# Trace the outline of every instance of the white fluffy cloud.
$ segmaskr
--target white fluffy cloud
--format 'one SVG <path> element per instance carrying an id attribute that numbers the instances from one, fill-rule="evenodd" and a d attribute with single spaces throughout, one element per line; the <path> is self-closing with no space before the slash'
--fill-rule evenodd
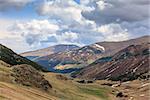
<path id="1" fill-rule="evenodd" d="M 59 42 L 61 40 L 63 42 L 62 40 L 67 40 L 65 39 L 69 36 L 71 38 L 67 39 L 68 43 L 70 42 L 71 43 L 77 42 L 81 44 L 85 44 L 83 42 L 87 43 L 85 42 L 88 40 L 89 41 L 96 42 L 94 41 L 93 41 L 95 37 L 94 36 L 96 35 L 94 35 L 97 29 L 96 28 L 97 26 L 95 22 L 90 20 L 86 19 L 83 17 L 81 12 L 84 11 L 90 11 L 94 9 L 93 7 L 87 6 L 84 4 L 79 4 L 77 3 L 73 0 L 52 0 L 48 1 L 45 1 L 39 4 L 36 8 L 39 14 L 39 15 L 46 16 L 51 20 L 55 20 L 60 27 L 60 29 L 57 35 L 59 37 L 55 37 L 58 39 Z M 77 34 L 72 36 L 79 36 L 77 37 L 79 38 L 75 39 L 77 41 L 72 41 L 73 39 L 73 37 L 71 39 L 72 34 Z M 88 36 L 90 36 L 91 40 L 89 40 L 89 38 L 84 39 L 80 39 Z M 82 41 L 82 40 L 86 40 L 86 41 Z M 60 35 L 61 34 L 63 35 Z"/>
<path id="2" fill-rule="evenodd" d="M 72 43 L 75 44 L 79 44 L 75 41 L 80 37 L 78 37 L 78 33 L 70 31 L 58 32 L 62 30 L 61 29 L 60 26 L 55 23 L 53 23 L 47 20 L 37 20 L 33 19 L 35 20 L 25 21 L 18 21 L 11 23 L 5 21 L 7 25 L 8 23 L 9 25 L 3 30 L 7 30 L 7 34 L 4 35 L 0 34 L 2 35 L 2 39 L 0 41 L 1 42 L 5 43 L 3 44 L 10 43 L 18 44 L 17 42 L 18 41 L 20 41 L 19 45 L 20 44 L 25 44 L 28 50 L 33 49 L 35 49 L 43 46 L 44 45 L 60 44 L 64 43 L 68 44 Z M 13 39 L 17 41 L 14 41 L 12 42 Z M 5 41 L 5 39 L 7 40 L 9 41 Z M 12 44 L 12 48 L 14 49 Z M 2 31 L 1 33 L 3 33 Z"/>
<path id="3" fill-rule="evenodd" d="M 26 42 L 30 45 L 35 45 L 40 44 L 41 41 L 47 40 L 47 38 L 53 34 L 57 33 L 56 32 L 59 28 L 59 26 L 53 23 L 51 23 L 47 20 L 34 20 L 36 19 L 26 22 L 16 22 L 11 29 L 11 31 L 25 38 Z"/>
<path id="4" fill-rule="evenodd" d="M 129 34 L 126 29 L 122 29 L 122 27 L 118 24 L 106 24 L 108 25 L 104 25 L 98 28 L 98 30 L 103 36 L 105 41 L 120 41 L 127 40 L 129 38 Z"/>
<path id="5" fill-rule="evenodd" d="M 33 2 L 35 4 L 31 5 L 35 7 L 36 12 L 37 11 L 38 15 L 44 17 L 41 20 L 37 19 L 32 19 L 28 20 L 18 21 L 14 24 L 10 23 L 6 20 L 0 22 L 5 23 L 0 28 L 0 42 L 5 44 L 10 43 L 21 45 L 22 50 L 24 45 L 29 49 L 27 50 L 38 48 L 47 45 L 62 43 L 68 43 L 84 45 L 102 41 L 118 41 L 140 36 L 147 34 L 149 34 L 150 30 L 148 10 L 149 4 L 148 0 L 80 0 L 80 3 L 77 3 L 73 0 L 0 0 L 0 11 L 6 11 L 11 8 L 19 8 Z M 9 39 L 9 42 L 6 42 L 5 39 Z M 13 39 L 19 40 L 18 41 L 13 41 Z"/>
<path id="6" fill-rule="evenodd" d="M 59 42 L 62 42 L 64 41 L 67 42 L 65 41 L 76 42 L 74 41 L 78 39 L 78 34 L 73 32 L 65 32 L 63 33 L 61 34 L 63 35 L 58 35 L 58 38 L 56 35 L 56 39 L 57 38 Z"/>
<path id="7" fill-rule="evenodd" d="M 44 0 L 45 1 L 41 3 L 37 6 L 37 10 L 40 15 L 45 15 L 52 19 L 58 20 L 60 22 L 67 24 L 75 23 L 79 23 L 83 21 L 84 19 L 81 14 L 81 13 L 83 10 L 88 11 L 86 10 L 90 11 L 93 9 L 90 7 L 82 6 L 78 4 L 73 0 L 52 0 L 48 1 Z"/>

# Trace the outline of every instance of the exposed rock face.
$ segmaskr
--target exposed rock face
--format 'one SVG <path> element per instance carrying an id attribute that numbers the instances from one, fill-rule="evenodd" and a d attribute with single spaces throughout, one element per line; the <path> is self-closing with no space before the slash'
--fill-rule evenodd
<path id="1" fill-rule="evenodd" d="M 144 74 L 149 72 L 149 43 L 145 43 L 147 44 L 136 45 L 132 45 L 120 51 L 111 57 L 111 61 L 101 62 L 94 63 L 90 65 L 86 68 L 85 68 L 75 75 L 75 76 L 79 78 L 96 79 L 105 79 L 125 81 L 132 80 L 142 77 Z"/>
<path id="2" fill-rule="evenodd" d="M 12 74 L 11 74 L 14 78 L 16 83 L 24 85 L 29 86 L 40 88 L 46 91 L 51 88 L 52 88 L 51 84 L 45 79 L 43 75 L 39 73 L 36 69 L 29 65 L 24 64 L 22 65 L 18 65 L 11 67 L 13 68 L 12 70 Z"/>

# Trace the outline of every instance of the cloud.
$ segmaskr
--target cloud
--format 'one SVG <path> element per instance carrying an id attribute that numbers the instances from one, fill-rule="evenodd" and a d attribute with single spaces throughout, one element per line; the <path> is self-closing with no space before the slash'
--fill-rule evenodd
<path id="1" fill-rule="evenodd" d="M 64 41 L 73 42 L 77 40 L 78 38 L 78 33 L 76 33 L 69 31 L 71 32 L 67 32 L 61 33 L 62 34 L 55 37 L 59 40 L 57 41 L 63 42 Z"/>
<path id="2" fill-rule="evenodd" d="M 14 32 L 14 33 L 19 35 L 25 38 L 25 41 L 30 45 L 35 45 L 40 44 L 41 41 L 44 41 L 48 39 L 48 37 L 54 34 L 56 34 L 56 32 L 59 28 L 59 26 L 53 23 L 51 23 L 47 20 L 35 20 L 35 19 L 30 21 L 24 22 L 19 22 L 19 21 L 14 24 L 10 31 Z"/>
<path id="3" fill-rule="evenodd" d="M 67 31 L 63 30 L 62 32 L 62 28 L 59 27 L 63 27 L 58 25 L 60 24 L 53 23 L 48 20 L 37 20 L 33 19 L 35 20 L 25 21 L 17 21 L 13 24 L 9 26 L 8 31 L 11 32 L 17 36 L 18 36 L 23 40 L 25 41 L 22 41 L 27 43 L 25 44 L 27 44 L 32 48 L 37 48 L 43 45 L 58 44 L 63 44 L 61 43 L 69 44 L 74 43 L 79 44 L 75 41 L 79 39 L 78 34 L 78 33 L 70 31 Z"/>
<path id="4" fill-rule="evenodd" d="M 39 3 L 41 4 L 38 4 L 36 8 L 39 15 L 47 16 L 51 19 L 57 20 L 58 22 L 67 24 L 74 23 L 79 23 L 83 21 L 84 19 L 81 14 L 82 11 L 85 10 L 92 10 L 92 8 L 90 7 L 82 6 L 78 4 L 73 0 L 52 0 L 48 1 L 44 0 L 46 1 Z"/>
<path id="5" fill-rule="evenodd" d="M 133 37 L 137 37 L 145 35 L 148 35 L 150 32 L 150 22 L 149 24 L 150 19 L 146 19 L 148 20 L 138 21 L 133 23 L 127 22 L 125 22 L 121 23 L 121 26 L 129 30 L 127 31 L 131 33 L 131 35 L 132 39 Z"/>
<path id="6" fill-rule="evenodd" d="M 35 0 L 0 0 L 0 11 L 10 10 L 12 8 L 18 9 L 23 7 L 27 4 L 32 2 Z"/>
<path id="7" fill-rule="evenodd" d="M 31 8 L 35 8 L 39 16 L 37 18 L 28 20 L 23 19 L 19 21 L 4 20 L 1 18 L 0 22 L 2 25 L 0 28 L 0 42 L 7 44 L 11 43 L 12 48 L 16 48 L 14 44 L 20 45 L 21 48 L 17 47 L 18 49 L 22 48 L 21 50 L 26 49 L 22 46 L 25 45 L 27 48 L 27 50 L 39 48 L 62 43 L 69 44 L 87 45 L 95 42 L 106 41 L 118 41 L 149 34 L 150 30 L 150 26 L 148 22 L 150 21 L 148 14 L 148 8 L 149 4 L 148 0 L 80 0 L 80 3 L 77 3 L 73 0 L 0 0 L 0 11 L 4 11 L 13 8 L 19 8 L 23 7 L 29 3 L 33 2 L 34 3 Z M 8 38 L 8 42 L 4 40 Z M 17 43 L 16 39 L 21 43 Z"/>
<path id="8" fill-rule="evenodd" d="M 38 48 L 33 48 L 26 43 L 22 38 L 12 37 L 6 37 L 4 38 L 0 38 L 0 43 L 1 43 L 9 48 L 10 48 L 16 52 L 19 53 L 23 52 L 37 49 Z"/>
<path id="9" fill-rule="evenodd" d="M 50 19 L 48 20 L 55 20 L 60 27 L 59 31 L 58 31 L 56 36 L 57 40 L 62 42 L 64 41 L 68 43 L 72 43 L 76 42 L 82 44 L 87 43 L 86 41 L 82 41 L 84 40 L 91 41 L 91 40 L 94 42 L 95 36 L 94 34 L 97 33 L 96 30 L 96 23 L 94 21 L 90 21 L 90 20 L 84 18 L 81 13 L 83 11 L 89 11 L 93 10 L 93 8 L 82 4 L 82 5 L 77 3 L 73 0 L 49 0 L 51 1 L 46 1 L 42 2 L 38 5 L 36 9 L 37 9 L 38 14 L 42 16 L 46 16 Z M 88 36 L 92 39 L 90 40 L 89 40 Z M 82 39 L 85 38 L 86 36 L 86 39 Z M 77 36 L 78 38 L 78 39 L 76 38 Z M 69 37 L 70 39 L 67 38 Z M 99 37 L 98 35 L 97 37 Z"/>
<path id="10" fill-rule="evenodd" d="M 114 23 L 111 24 L 103 25 L 98 28 L 98 30 L 103 36 L 105 41 L 120 41 L 127 40 L 128 39 L 130 34 L 128 33 L 126 29 L 124 29 L 118 24 L 112 24 Z"/>
<path id="11" fill-rule="evenodd" d="M 149 32 L 147 27 L 147 23 L 143 28 L 142 24 L 144 23 L 143 21 L 147 20 L 149 18 L 148 13 L 148 9 L 149 4 L 148 0 L 125 0 L 127 1 L 121 0 L 80 0 L 80 4 L 77 3 L 72 0 L 52 0 L 48 1 L 45 1 L 41 3 L 40 4 L 37 8 L 38 13 L 43 16 L 47 16 L 50 19 L 56 20 L 60 27 L 60 28 L 59 32 L 65 34 L 63 33 L 69 31 L 74 32 L 78 35 L 78 39 L 75 39 L 80 43 L 82 43 L 89 44 L 90 42 L 95 42 L 104 40 L 107 41 L 116 41 L 120 40 L 120 37 L 123 37 L 123 40 L 129 39 L 132 33 L 132 37 L 139 36 L 141 35 L 135 30 L 141 31 L 139 32 L 144 31 L 146 35 Z M 112 30 L 110 31 L 105 32 L 107 33 L 101 31 L 103 27 L 108 29 L 106 30 Z M 128 32 L 124 31 L 124 29 L 128 30 Z M 141 26 L 136 26 L 136 25 L 140 25 Z"/>
<path id="12" fill-rule="evenodd" d="M 141 21 L 149 18 L 149 13 L 148 9 L 150 4 L 149 0 L 106 0 L 108 1 L 102 0 L 95 0 L 93 1 L 94 7 L 95 9 L 91 11 L 82 11 L 82 15 L 86 18 L 90 20 L 92 20 L 96 22 L 98 24 L 107 24 L 115 22 L 121 22 L 125 21 L 130 22 Z"/>

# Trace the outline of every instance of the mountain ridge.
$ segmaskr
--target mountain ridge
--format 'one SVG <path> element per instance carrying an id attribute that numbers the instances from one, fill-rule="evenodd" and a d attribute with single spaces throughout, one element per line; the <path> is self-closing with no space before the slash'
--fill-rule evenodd
<path id="1" fill-rule="evenodd" d="M 0 45 L 0 60 L 1 60 L 7 63 L 8 64 L 13 65 L 26 64 L 30 65 L 39 70 L 45 71 L 47 70 L 40 65 L 34 62 L 29 60 L 26 58 L 19 55 L 10 49 L 5 46 L 1 44 Z"/>
<path id="2" fill-rule="evenodd" d="M 88 79 L 86 78 L 94 79 L 98 79 L 102 80 L 103 79 L 117 80 L 125 81 L 132 80 L 136 79 L 140 77 L 140 78 L 149 77 L 146 73 L 150 72 L 149 71 L 149 53 L 150 55 L 149 48 L 150 44 L 148 42 L 147 44 L 135 45 L 131 45 L 124 49 L 123 49 L 112 56 L 111 60 L 103 62 L 100 58 L 99 62 L 94 63 L 86 67 L 77 73 L 77 78 L 83 78 Z"/>
<path id="3" fill-rule="evenodd" d="M 38 57 L 45 56 L 50 54 L 57 53 L 62 51 L 66 51 L 79 48 L 80 47 L 72 44 L 58 44 L 60 45 L 56 45 L 45 48 L 32 51 L 31 51 L 26 52 L 19 54 L 25 57 L 31 56 L 32 58 L 32 56 L 35 57 L 33 56 Z"/>
<path id="4" fill-rule="evenodd" d="M 125 41 L 117 42 L 97 42 L 97 43 L 85 46 L 78 49 L 67 51 L 56 53 L 49 55 L 41 57 L 38 58 L 34 60 L 36 62 L 42 65 L 51 70 L 52 69 L 57 69 L 61 68 L 60 70 L 71 68 L 81 68 L 88 65 L 89 64 L 100 58 L 114 55 L 116 53 L 122 49 L 123 49 L 133 44 L 133 45 L 137 45 L 139 44 L 148 42 L 150 38 L 150 36 L 144 36 L 142 37 Z"/>

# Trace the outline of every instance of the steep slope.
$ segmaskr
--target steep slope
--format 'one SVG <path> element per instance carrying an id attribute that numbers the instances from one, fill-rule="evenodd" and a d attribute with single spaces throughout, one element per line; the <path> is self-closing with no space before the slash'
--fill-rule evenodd
<path id="1" fill-rule="evenodd" d="M 119 80 L 124 81 L 133 80 L 139 78 L 145 78 L 149 77 L 147 73 L 149 72 L 149 48 L 150 44 L 148 43 L 144 44 L 138 45 L 131 45 L 124 49 L 120 51 L 111 57 L 103 58 L 102 58 L 91 64 L 87 67 L 82 70 L 78 73 L 77 72 L 75 76 L 79 78 L 92 79 L 102 79 Z"/>
<path id="2" fill-rule="evenodd" d="M 65 70 L 70 70 L 67 72 L 75 71 L 76 70 L 80 70 L 78 69 L 86 66 L 99 58 L 110 56 L 114 55 L 116 53 L 122 49 L 123 49 L 129 46 L 130 45 L 135 45 L 139 44 L 146 43 L 148 42 L 150 37 L 148 36 L 143 36 L 145 37 L 136 38 L 138 39 L 133 39 L 125 41 L 115 42 L 101 42 L 86 46 L 83 47 L 75 50 L 73 50 L 62 52 L 56 53 L 46 56 L 40 57 L 36 59 L 35 58 L 35 62 L 39 63 L 39 64 L 44 66 L 50 70 L 51 71 L 55 71 L 62 72 L 59 70 L 64 70 L 66 73 L 67 71 Z"/>
<path id="3" fill-rule="evenodd" d="M 1 60 L 0 61 L 0 96 L 0 100 L 36 100 L 56 100 L 54 96 L 52 95 L 48 95 L 48 92 L 52 90 L 51 88 L 52 88 L 51 84 L 45 78 L 43 74 L 31 66 L 29 65 L 24 64 L 12 66 L 6 63 Z"/>
<path id="4" fill-rule="evenodd" d="M 19 84 L 24 86 L 28 86 L 38 88 L 42 90 L 48 91 L 48 90 L 52 88 L 51 84 L 46 80 L 45 79 L 44 77 L 40 72 L 30 65 L 24 64 L 12 66 L 6 63 L 1 60 L 0 61 L 0 81 L 5 82 L 6 82 L 14 84 Z"/>
<path id="5" fill-rule="evenodd" d="M 61 45 L 57 45 L 42 49 L 33 51 L 26 52 L 19 55 L 29 58 L 27 59 L 32 59 L 30 60 L 37 58 L 35 57 L 40 57 L 49 55 L 55 53 L 62 52 L 63 51 L 67 51 L 75 49 L 78 49 L 79 47 L 75 45 L 69 45 L 65 44 L 67 45 L 63 44 L 59 44 Z"/>
<path id="6" fill-rule="evenodd" d="M 47 71 L 44 69 L 44 68 L 36 63 L 29 60 L 28 59 L 21 56 L 17 54 L 10 49 L 6 47 L 1 44 L 0 45 L 0 60 L 1 60 L 7 63 L 8 64 L 13 65 L 26 64 L 30 65 L 39 70 Z"/>

